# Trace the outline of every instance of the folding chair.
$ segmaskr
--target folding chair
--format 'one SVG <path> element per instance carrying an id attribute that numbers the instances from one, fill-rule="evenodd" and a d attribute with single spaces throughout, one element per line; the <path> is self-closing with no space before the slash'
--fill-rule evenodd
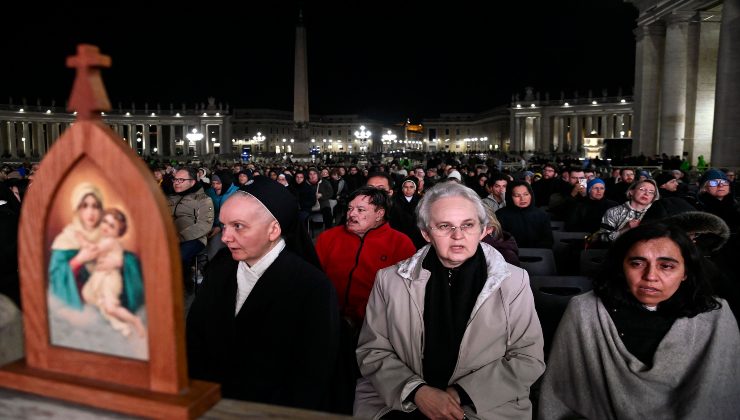
<path id="1" fill-rule="evenodd" d="M 590 277 L 582 276 L 530 276 L 530 285 L 533 291 L 535 307 L 542 327 L 546 353 L 548 352 L 557 327 L 571 298 L 580 294 L 587 292 L 593 288 L 593 281 Z"/>
<path id="2" fill-rule="evenodd" d="M 562 231 L 564 230 L 565 222 L 563 221 L 556 221 L 552 220 L 550 221 L 551 229 L 554 231 Z"/>
<path id="3" fill-rule="evenodd" d="M 519 248 L 519 259 L 521 268 L 525 269 L 530 276 L 538 275 L 547 276 L 557 274 L 557 270 L 554 255 L 552 249 L 536 248 Z"/>
<path id="4" fill-rule="evenodd" d="M 580 260 L 580 275 L 595 278 L 600 274 L 608 249 L 586 249 L 581 251 Z"/>
<path id="5" fill-rule="evenodd" d="M 553 251 L 555 258 L 557 269 L 557 273 L 561 275 L 574 275 L 578 273 L 579 269 L 579 262 L 580 250 L 584 249 L 585 239 L 589 234 L 588 232 L 575 232 L 553 231 Z"/>

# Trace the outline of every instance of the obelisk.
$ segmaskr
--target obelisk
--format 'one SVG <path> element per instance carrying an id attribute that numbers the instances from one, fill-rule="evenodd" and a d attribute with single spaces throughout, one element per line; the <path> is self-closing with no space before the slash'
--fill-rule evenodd
<path id="1" fill-rule="evenodd" d="M 297 148 L 302 153 L 307 152 L 309 147 L 308 131 L 309 115 L 308 85 L 307 76 L 306 30 L 303 22 L 302 9 L 299 13 L 296 29 L 295 52 L 294 77 L 294 136 Z"/>

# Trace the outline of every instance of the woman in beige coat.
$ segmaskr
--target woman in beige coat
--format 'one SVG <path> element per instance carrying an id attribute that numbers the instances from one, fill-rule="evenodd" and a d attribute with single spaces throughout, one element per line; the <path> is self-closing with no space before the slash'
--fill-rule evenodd
<path id="1" fill-rule="evenodd" d="M 497 419 L 532 418 L 529 387 L 544 371 L 543 340 L 526 271 L 506 263 L 500 253 L 485 243 L 481 244 L 487 222 L 486 212 L 478 196 L 473 190 L 456 183 L 441 183 L 429 190 L 418 206 L 418 225 L 429 244 L 408 259 L 378 272 L 367 308 L 365 321 L 358 344 L 357 359 L 363 376 L 356 388 L 354 415 L 365 418 L 390 418 Z"/>

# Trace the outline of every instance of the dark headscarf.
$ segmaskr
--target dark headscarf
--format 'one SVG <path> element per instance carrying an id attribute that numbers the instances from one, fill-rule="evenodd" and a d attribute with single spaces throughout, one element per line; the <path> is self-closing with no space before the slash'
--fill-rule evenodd
<path id="1" fill-rule="evenodd" d="M 268 177 L 254 177 L 254 181 L 239 189 L 249 194 L 261 202 L 264 206 L 277 221 L 281 228 L 282 236 L 286 243 L 287 248 L 321 270 L 321 266 L 313 244 L 303 224 L 298 221 L 299 206 L 297 198 L 282 185 Z"/>

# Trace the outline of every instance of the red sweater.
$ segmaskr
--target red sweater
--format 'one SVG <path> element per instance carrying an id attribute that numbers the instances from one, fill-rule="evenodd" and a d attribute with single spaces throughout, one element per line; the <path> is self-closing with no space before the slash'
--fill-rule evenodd
<path id="1" fill-rule="evenodd" d="M 361 325 L 365 315 L 365 310 L 378 270 L 393 265 L 410 257 L 415 253 L 416 249 L 411 240 L 404 234 L 391 228 L 387 222 L 367 232 L 363 238 L 346 230 L 345 226 L 337 226 L 320 234 L 316 243 L 316 249 L 322 267 L 336 289 L 340 308 L 343 314 L 351 317 Z"/>

